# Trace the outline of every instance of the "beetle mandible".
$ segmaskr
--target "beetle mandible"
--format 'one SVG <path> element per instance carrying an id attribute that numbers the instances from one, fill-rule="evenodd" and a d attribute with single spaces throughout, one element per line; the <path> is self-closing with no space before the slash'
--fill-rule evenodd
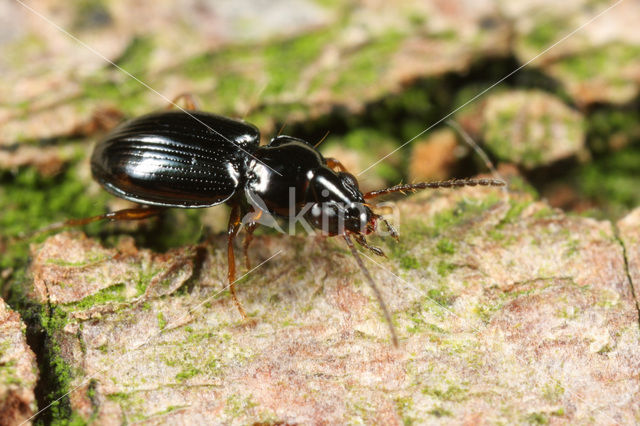
<path id="1" fill-rule="evenodd" d="M 231 207 L 227 243 L 229 288 L 234 302 L 243 318 L 247 316 L 235 292 L 236 275 L 234 241 L 242 225 L 246 228 L 244 255 L 249 268 L 247 250 L 260 216 L 265 213 L 280 218 L 301 215 L 313 226 L 327 236 L 340 236 L 344 239 L 377 299 L 389 327 L 393 343 L 397 346 L 397 336 L 388 311 L 380 292 L 358 253 L 353 241 L 377 255 L 385 256 L 382 250 L 367 243 L 366 236 L 374 232 L 379 222 L 384 223 L 391 236 L 397 239 L 398 233 L 381 215 L 375 214 L 367 201 L 386 194 L 430 188 L 448 188 L 466 186 L 502 186 L 505 182 L 495 179 L 463 179 L 398 185 L 362 194 L 354 176 L 336 159 L 326 158 L 309 142 L 289 136 L 277 135 L 265 146 L 260 146 L 260 131 L 249 123 L 199 111 L 187 94 L 187 109 L 160 111 L 129 120 L 115 129 L 96 145 L 91 158 L 91 168 L 94 178 L 109 192 L 119 197 L 147 206 L 122 210 L 88 218 L 66 220 L 61 226 L 77 226 L 100 220 L 138 220 L 156 215 L 166 208 L 205 208 L 225 203 Z"/>

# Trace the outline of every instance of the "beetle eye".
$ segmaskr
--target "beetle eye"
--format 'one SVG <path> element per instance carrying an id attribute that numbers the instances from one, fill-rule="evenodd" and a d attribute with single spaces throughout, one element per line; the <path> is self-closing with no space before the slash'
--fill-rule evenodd
<path id="1" fill-rule="evenodd" d="M 338 173 L 345 184 L 358 188 L 358 183 L 356 178 L 352 174 L 345 172 Z"/>

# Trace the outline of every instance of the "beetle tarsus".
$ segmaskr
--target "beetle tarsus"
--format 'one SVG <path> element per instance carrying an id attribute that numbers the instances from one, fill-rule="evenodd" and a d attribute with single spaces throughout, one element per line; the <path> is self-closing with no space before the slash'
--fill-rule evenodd
<path id="1" fill-rule="evenodd" d="M 367 249 L 376 255 L 387 258 L 386 257 L 386 256 L 382 249 L 378 247 L 372 246 L 369 245 L 364 236 L 365 235 L 353 233 L 353 237 L 358 244 Z"/>

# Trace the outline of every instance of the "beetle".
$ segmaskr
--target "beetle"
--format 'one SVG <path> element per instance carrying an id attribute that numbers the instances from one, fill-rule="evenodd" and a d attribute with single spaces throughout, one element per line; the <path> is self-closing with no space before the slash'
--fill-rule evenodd
<path id="1" fill-rule="evenodd" d="M 376 231 L 379 222 L 384 223 L 391 236 L 397 239 L 398 233 L 381 215 L 375 214 L 367 201 L 386 194 L 432 188 L 446 188 L 481 185 L 486 186 L 502 186 L 505 182 L 495 179 L 461 179 L 398 185 L 362 194 L 357 180 L 338 160 L 324 157 L 312 144 L 304 140 L 284 135 L 275 136 L 268 145 L 260 146 L 260 131 L 253 124 L 197 110 L 191 98 L 187 95 L 187 109 L 160 111 L 129 120 L 112 131 L 95 146 L 91 159 L 91 168 L 94 179 L 115 196 L 141 204 L 146 207 L 126 209 L 88 218 L 66 220 L 60 226 L 77 226 L 100 220 L 139 220 L 156 215 L 166 208 L 205 208 L 225 203 L 231 207 L 227 234 L 228 280 L 231 296 L 243 318 L 248 318 L 235 292 L 236 270 L 234 242 L 242 225 L 246 228 L 244 251 L 246 266 L 251 269 L 247 252 L 253 234 L 263 213 L 278 218 L 302 217 L 326 236 L 339 236 L 343 238 L 376 297 L 389 327 L 393 343 L 397 346 L 397 335 L 381 294 L 358 253 L 353 241 L 377 255 L 384 256 L 382 249 L 368 245 L 366 237 Z"/>

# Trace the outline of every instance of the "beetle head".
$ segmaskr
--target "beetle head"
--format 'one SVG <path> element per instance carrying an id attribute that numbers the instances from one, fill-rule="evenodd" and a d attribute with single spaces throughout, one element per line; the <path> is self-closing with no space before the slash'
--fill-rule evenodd
<path id="1" fill-rule="evenodd" d="M 371 210 L 366 203 L 362 194 L 359 189 L 357 181 L 353 175 L 343 172 L 336 172 L 328 168 L 324 167 L 311 172 L 307 194 L 307 200 L 313 204 L 305 216 L 309 223 L 326 235 L 342 235 L 346 233 L 368 234 L 374 231 L 377 216 Z"/>

